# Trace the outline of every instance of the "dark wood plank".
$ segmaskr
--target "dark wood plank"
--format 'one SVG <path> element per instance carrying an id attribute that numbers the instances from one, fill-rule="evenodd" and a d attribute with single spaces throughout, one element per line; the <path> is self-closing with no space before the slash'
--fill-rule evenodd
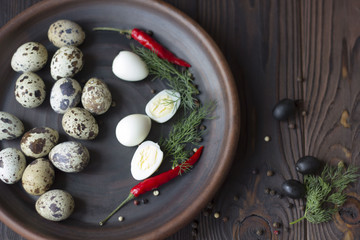
<path id="1" fill-rule="evenodd" d="M 304 47 L 303 55 L 304 75 L 304 102 L 309 114 L 305 119 L 305 141 L 304 148 L 306 154 L 314 155 L 325 161 L 335 165 L 341 160 L 348 164 L 359 164 L 359 117 L 360 71 L 359 67 L 360 61 L 360 47 L 359 43 L 360 29 L 356 23 L 360 16 L 359 9 L 360 5 L 358 1 L 306 1 L 302 2 L 303 31 L 302 40 Z M 335 217 L 335 221 L 320 225 L 308 224 L 308 239 L 359 239 L 359 210 L 360 202 L 359 189 L 360 185 L 359 180 L 349 191 L 350 199 Z"/>

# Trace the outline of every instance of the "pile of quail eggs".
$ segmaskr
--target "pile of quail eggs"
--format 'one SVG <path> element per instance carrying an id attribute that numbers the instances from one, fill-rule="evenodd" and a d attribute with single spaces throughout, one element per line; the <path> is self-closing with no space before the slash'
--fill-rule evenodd
<path id="1" fill-rule="evenodd" d="M 89 163 L 90 157 L 88 149 L 83 145 L 76 141 L 59 142 L 59 134 L 57 130 L 46 126 L 36 127 L 25 132 L 24 126 L 20 119 L 8 112 L 0 112 L 0 140 L 9 140 L 20 138 L 20 150 L 15 148 L 7 148 L 0 151 L 0 178 L 4 183 L 11 184 L 21 181 L 23 188 L 27 193 L 39 197 L 35 204 L 36 211 L 44 218 L 53 221 L 60 221 L 66 219 L 72 214 L 75 205 L 73 197 L 68 192 L 58 189 L 50 190 L 55 178 L 54 168 L 67 173 L 74 173 L 82 171 Z M 58 48 L 52 57 L 50 64 L 50 74 L 54 81 L 50 94 L 50 107 L 58 114 L 62 115 L 62 127 L 66 134 L 75 139 L 84 140 L 92 140 L 96 138 L 99 132 L 99 127 L 94 116 L 106 113 L 112 104 L 112 95 L 105 82 L 98 78 L 92 77 L 82 87 L 74 77 L 84 66 L 84 55 L 78 47 L 83 43 L 85 36 L 83 29 L 75 22 L 68 20 L 59 20 L 49 26 L 48 33 L 48 38 L 51 43 Z M 144 141 L 149 133 L 152 120 L 159 123 L 164 123 L 174 116 L 180 104 L 180 94 L 172 90 L 167 89 L 160 92 L 149 101 L 145 108 L 146 114 L 134 114 L 127 116 L 120 120 L 116 128 L 116 137 L 122 145 L 130 147 L 139 145 L 133 157 L 131 165 L 131 172 L 134 178 L 138 180 L 145 179 L 155 172 L 162 162 L 163 155 L 159 145 L 151 141 Z M 44 81 L 36 72 L 44 68 L 48 60 L 48 50 L 39 42 L 27 42 L 20 46 L 13 55 L 11 62 L 12 69 L 21 74 L 17 79 L 15 85 L 15 100 L 25 108 L 36 108 L 44 102 L 47 93 Z M 139 81 L 145 79 L 149 73 L 146 65 L 138 55 L 128 51 L 121 51 L 116 57 L 113 62 L 112 68 L 114 75 L 125 81 Z M 141 156 L 145 154 L 150 156 L 145 163 Z M 26 157 L 33 159 L 31 163 L 27 164 Z"/>
<path id="2" fill-rule="evenodd" d="M 0 112 L 0 140 L 9 140 L 20 138 L 20 150 L 15 148 L 6 148 L 0 151 L 0 179 L 7 184 L 13 184 L 21 181 L 24 190 L 31 195 L 39 196 L 35 204 L 36 211 L 44 218 L 53 221 L 60 221 L 69 217 L 73 212 L 75 205 L 73 197 L 66 191 L 58 189 L 50 190 L 55 178 L 54 168 L 67 173 L 73 173 L 82 171 L 89 164 L 90 156 L 88 149 L 78 141 L 70 141 L 59 143 L 59 135 L 58 131 L 49 127 L 37 127 L 25 132 L 24 125 L 20 119 L 8 112 Z M 85 39 L 85 34 L 83 30 L 77 23 L 67 20 L 59 20 L 49 26 L 48 33 L 48 38 L 58 49 L 52 57 L 50 65 L 50 75 L 55 80 L 50 93 L 50 106 L 58 114 L 63 114 L 62 121 L 62 127 L 67 134 L 75 139 L 88 140 L 94 139 L 98 135 L 99 127 L 93 115 L 104 114 L 111 107 L 112 97 L 107 85 L 99 78 L 90 78 L 82 88 L 79 82 L 73 78 L 84 67 L 83 52 L 78 47 Z M 11 65 L 14 71 L 21 73 L 15 84 L 15 100 L 25 108 L 36 108 L 44 102 L 46 95 L 46 89 L 44 81 L 36 72 L 44 68 L 48 60 L 48 51 L 40 42 L 27 42 L 20 46 L 13 55 Z M 26 158 L 31 158 L 33 162 L 27 163 Z M 81 102 L 83 107 L 76 107 Z"/>

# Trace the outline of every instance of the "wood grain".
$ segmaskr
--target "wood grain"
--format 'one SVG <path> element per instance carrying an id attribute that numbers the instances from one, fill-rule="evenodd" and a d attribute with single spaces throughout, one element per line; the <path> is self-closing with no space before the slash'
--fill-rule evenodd
<path id="1" fill-rule="evenodd" d="M 359 195 L 360 183 L 358 182 L 349 189 L 350 198 L 331 223 L 315 225 L 304 222 L 291 226 L 288 223 L 302 216 L 304 201 L 290 200 L 280 195 L 280 184 L 285 179 L 293 178 L 303 180 L 296 172 L 293 164 L 303 155 L 314 155 L 324 161 L 336 164 L 340 159 L 348 163 L 359 164 L 359 128 L 360 52 L 359 43 L 360 29 L 357 24 L 360 14 L 358 1 L 326 0 L 319 1 L 303 0 L 271 0 L 267 1 L 253 0 L 166 0 L 171 4 L 183 11 L 199 23 L 213 38 L 223 52 L 237 81 L 242 107 L 245 111 L 242 127 L 242 135 L 235 161 L 226 181 L 214 199 L 195 220 L 199 223 L 195 231 L 191 223 L 167 239 L 171 240 L 195 239 L 217 240 L 222 239 L 293 239 L 297 240 L 314 239 L 360 239 L 359 216 Z M 272 108 L 278 100 L 286 97 L 296 99 L 299 104 L 299 111 L 295 118 L 290 121 L 280 123 L 274 120 L 271 115 Z M 3 24 L 37 0 L 20 1 L 2 0 L 0 8 L 0 19 Z M 0 225 L 1 239 L 21 240 L 22 238 L 3 225 Z M 273 170 L 274 176 L 267 177 L 267 170 Z M 274 222 L 282 223 L 280 228 L 273 227 Z M 265 191 L 267 189 L 276 191 L 273 196 Z M 264 136 L 269 136 L 272 140 L 265 143 Z M 289 123 L 295 123 L 295 129 L 289 128 Z M 213 218 L 216 212 L 220 214 L 220 218 Z M 274 230 L 279 230 L 279 235 L 274 234 Z M 306 116 L 301 115 L 304 109 Z"/>

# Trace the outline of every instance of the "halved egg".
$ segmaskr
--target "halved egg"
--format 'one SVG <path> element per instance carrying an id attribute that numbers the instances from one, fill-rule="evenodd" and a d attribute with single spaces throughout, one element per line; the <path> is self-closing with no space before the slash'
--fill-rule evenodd
<path id="1" fill-rule="evenodd" d="M 131 173 L 133 177 L 137 180 L 141 180 L 145 179 L 149 177 L 158 169 L 162 162 L 163 158 L 163 153 L 160 148 L 158 144 L 151 141 L 146 141 L 140 144 L 135 152 L 131 162 Z"/>
<path id="2" fill-rule="evenodd" d="M 148 103 L 145 108 L 145 111 L 148 116 L 155 121 L 159 123 L 163 123 L 167 121 L 173 117 L 180 106 L 181 100 L 180 94 L 177 91 L 165 89 L 153 97 Z"/>

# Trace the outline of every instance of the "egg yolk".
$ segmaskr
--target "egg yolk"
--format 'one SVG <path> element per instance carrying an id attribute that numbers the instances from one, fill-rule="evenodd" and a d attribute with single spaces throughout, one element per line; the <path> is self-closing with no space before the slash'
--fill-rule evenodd
<path id="1" fill-rule="evenodd" d="M 158 153 L 158 149 L 156 147 L 152 146 L 147 146 L 144 148 L 140 150 L 142 151 L 139 152 L 137 164 L 139 168 L 139 169 L 146 170 L 150 169 L 156 162 L 157 157 Z"/>
<path id="2" fill-rule="evenodd" d="M 168 95 L 163 95 L 151 102 L 150 107 L 151 108 L 149 108 L 152 115 L 158 118 L 160 118 L 172 113 L 172 112 L 174 108 L 174 100 Z"/>

